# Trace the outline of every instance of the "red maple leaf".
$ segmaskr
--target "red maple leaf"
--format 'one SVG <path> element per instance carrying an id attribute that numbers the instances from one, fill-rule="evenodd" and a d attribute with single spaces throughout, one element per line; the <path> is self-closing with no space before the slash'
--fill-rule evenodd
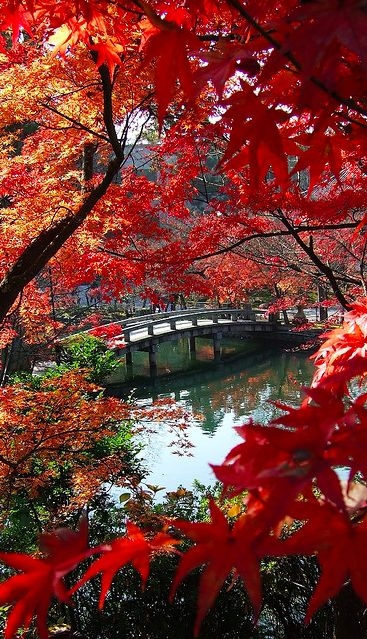
<path id="1" fill-rule="evenodd" d="M 230 106 L 223 117 L 232 121 L 230 137 L 225 154 L 220 164 L 225 164 L 227 169 L 238 169 L 246 165 L 249 166 L 251 183 L 254 187 L 258 186 L 260 181 L 266 177 L 270 167 L 281 184 L 285 183 L 288 178 L 288 164 L 280 128 L 284 118 L 284 113 L 266 105 L 262 102 L 261 97 L 257 95 L 243 83 L 243 89 L 230 97 L 223 103 Z"/>
<path id="2" fill-rule="evenodd" d="M 106 39 L 106 41 L 101 41 L 97 42 L 90 46 L 90 49 L 97 53 L 97 59 L 96 63 L 98 67 L 104 64 L 108 67 L 111 79 L 113 75 L 116 66 L 121 65 L 121 57 L 120 57 L 124 50 L 124 47 L 117 42 L 110 39 Z"/>
<path id="3" fill-rule="evenodd" d="M 227 81 L 234 76 L 236 72 L 241 71 L 252 77 L 259 71 L 260 67 L 258 62 L 251 52 L 243 48 L 236 46 L 229 47 L 228 43 L 224 43 L 214 51 L 204 52 L 200 54 L 200 58 L 207 63 L 206 66 L 199 68 L 196 74 L 196 79 L 198 80 L 199 86 L 208 81 L 212 82 L 220 99 L 222 99 L 224 89 Z"/>
<path id="4" fill-rule="evenodd" d="M 348 141 L 345 135 L 344 135 L 336 129 L 331 131 L 329 123 L 325 124 L 325 129 L 319 127 L 325 122 L 319 122 L 317 127 L 313 133 L 300 135 L 295 140 L 300 149 L 298 160 L 290 175 L 292 175 L 311 167 L 310 173 L 311 177 L 308 189 L 310 193 L 319 182 L 320 177 L 327 173 L 327 166 L 339 183 L 342 169 L 345 163 L 345 154 L 344 147 Z"/>
<path id="5" fill-rule="evenodd" d="M 219 9 L 219 5 L 220 4 L 218 0 L 185 0 L 185 5 L 189 8 L 190 12 L 194 14 L 208 19 Z M 221 11 L 224 7 L 220 7 Z"/>
<path id="6" fill-rule="evenodd" d="M 316 388 L 305 390 L 314 403 L 304 402 L 300 408 L 292 408 L 279 403 L 276 405 L 288 413 L 274 420 L 267 426 L 250 423 L 236 429 L 244 441 L 229 452 L 222 465 L 211 465 L 216 476 L 226 488 L 230 488 L 237 494 L 247 490 L 257 489 L 263 487 L 276 491 L 280 518 L 286 513 L 288 504 L 312 479 L 317 478 L 319 489 L 336 503 L 343 503 L 339 480 L 333 469 L 341 456 L 333 440 L 333 435 L 344 422 L 345 411 L 343 402 L 332 393 L 324 389 Z"/>
<path id="7" fill-rule="evenodd" d="M 15 3 L 10 7 L 3 7 L 0 24 L 0 30 L 5 32 L 9 27 L 12 31 L 13 43 L 17 43 L 20 32 L 23 28 L 31 36 L 31 28 L 30 24 L 32 20 L 32 16 L 30 12 L 23 7 L 20 3 L 14 7 Z"/>
<path id="8" fill-rule="evenodd" d="M 103 325 L 89 329 L 88 333 L 93 336 L 107 340 L 118 336 L 122 336 L 123 332 L 123 328 L 120 324 L 116 324 L 112 323 L 114 324 Z"/>
<path id="9" fill-rule="evenodd" d="M 205 615 L 212 605 L 226 578 L 233 571 L 242 578 L 257 616 L 260 610 L 261 602 L 261 588 L 259 566 L 259 560 L 261 556 L 261 536 L 265 533 L 262 526 L 257 518 L 246 515 L 240 517 L 232 527 L 227 520 L 224 514 L 213 500 L 209 504 L 212 522 L 194 523 L 183 521 L 172 521 L 173 525 L 197 544 L 188 550 L 182 557 L 171 588 L 171 597 L 173 597 L 179 584 L 187 574 L 200 565 L 207 564 L 200 576 L 198 603 L 198 609 L 195 623 L 194 634 L 198 635 L 201 623 Z"/>
<path id="10" fill-rule="evenodd" d="M 351 305 L 351 309 L 345 316 L 343 326 L 325 334 L 326 340 L 312 357 L 317 367 L 312 384 L 317 385 L 321 380 L 324 386 L 333 387 L 340 393 L 346 392 L 346 383 L 355 376 L 367 374 L 367 300 L 363 298 Z"/>
<path id="11" fill-rule="evenodd" d="M 367 461 L 365 453 L 367 442 L 367 393 L 363 393 L 353 401 L 346 413 L 344 423 L 334 433 L 333 438 L 335 445 L 333 453 L 335 466 L 341 466 L 349 469 L 349 482 L 354 478 L 357 473 L 361 473 L 365 478 L 367 475 Z"/>
<path id="12" fill-rule="evenodd" d="M 101 590 L 99 604 L 99 608 L 102 609 L 104 604 L 105 598 L 114 577 L 117 571 L 124 566 L 129 563 L 138 571 L 142 579 L 142 585 L 144 586 L 148 577 L 151 557 L 156 551 L 167 550 L 172 551 L 174 547 L 178 542 L 165 532 L 161 532 L 154 536 L 151 540 L 146 538 L 140 529 L 135 525 L 129 522 L 127 524 L 127 533 L 125 537 L 114 540 L 102 548 L 103 553 L 90 567 L 71 591 L 72 594 L 85 583 L 101 572 L 102 574 Z"/>
<path id="13" fill-rule="evenodd" d="M 365 34 L 367 23 L 364 3 L 359 0 L 324 0 L 320 2 L 308 2 L 290 14 L 288 20 L 291 27 L 284 46 L 289 48 L 301 62 L 305 73 L 325 72 L 325 76 L 321 78 L 327 80 L 328 60 L 329 56 L 335 55 L 335 46 L 344 47 L 356 55 L 366 64 L 367 56 L 367 50 Z"/>
<path id="14" fill-rule="evenodd" d="M 176 91 L 178 82 L 186 98 L 191 99 L 194 91 L 193 75 L 188 57 L 190 50 L 199 50 L 200 42 L 192 32 L 173 21 L 159 21 L 159 28 L 153 26 L 147 19 L 140 24 L 145 32 L 142 46 L 145 56 L 145 65 L 156 58 L 155 75 L 156 96 L 158 104 L 158 120 L 160 129 L 171 98 Z"/>
<path id="15" fill-rule="evenodd" d="M 367 519 L 354 523 L 350 518 L 346 508 L 338 508 L 333 504 L 315 498 L 308 502 L 298 502 L 293 505 L 291 516 L 298 520 L 307 522 L 287 539 L 276 546 L 276 553 L 281 554 L 282 544 L 285 554 L 316 554 L 321 568 L 321 576 L 310 601 L 306 619 L 306 623 L 318 609 L 329 599 L 336 595 L 345 582 L 350 579 L 354 589 L 360 598 L 367 603 L 367 583 L 365 573 L 365 568 L 367 560 Z"/>
<path id="16" fill-rule="evenodd" d="M 4 639 L 10 639 L 15 636 L 19 628 L 27 629 L 35 616 L 39 639 L 47 639 L 49 635 L 46 623 L 47 613 L 52 597 L 56 597 L 59 601 L 70 603 L 70 597 L 63 580 L 64 576 L 70 572 L 79 562 L 94 553 L 99 552 L 100 548 L 88 549 L 88 529 L 87 518 L 82 518 L 78 532 L 62 528 L 50 533 L 40 536 L 40 548 L 45 553 L 45 558 L 37 558 L 21 553 L 0 553 L 0 561 L 9 566 L 22 572 L 7 579 L 0 585 L 0 606 L 8 603 L 14 604 L 8 618 L 4 634 Z"/>

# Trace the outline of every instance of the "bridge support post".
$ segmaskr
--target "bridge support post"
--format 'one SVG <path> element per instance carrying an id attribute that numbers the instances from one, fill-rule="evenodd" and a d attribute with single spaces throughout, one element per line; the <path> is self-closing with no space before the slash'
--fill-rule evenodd
<path id="1" fill-rule="evenodd" d="M 149 337 L 150 335 L 154 335 L 154 332 L 153 327 L 154 329 L 153 323 L 150 323 L 149 325 L 148 323 L 147 330 Z"/>
<path id="2" fill-rule="evenodd" d="M 149 364 L 151 378 L 156 376 L 157 368 L 157 358 L 156 360 L 157 349 L 156 345 L 152 345 L 149 349 L 148 353 L 149 355 Z"/>
<path id="3" fill-rule="evenodd" d="M 196 351 L 196 346 L 195 337 L 191 336 L 190 338 L 189 336 L 189 349 L 190 353 L 195 353 Z"/>
<path id="4" fill-rule="evenodd" d="M 219 333 L 213 336 L 213 342 L 214 360 L 216 361 L 220 361 L 221 357 L 221 339 L 222 335 Z"/>
<path id="5" fill-rule="evenodd" d="M 133 363 L 132 354 L 131 350 L 127 350 L 125 355 L 126 375 L 128 379 L 132 378 L 133 376 Z"/>

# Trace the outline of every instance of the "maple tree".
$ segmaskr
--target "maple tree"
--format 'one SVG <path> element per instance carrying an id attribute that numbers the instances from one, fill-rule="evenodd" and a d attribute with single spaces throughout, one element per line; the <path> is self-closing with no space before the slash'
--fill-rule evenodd
<path id="1" fill-rule="evenodd" d="M 52 488 L 58 485 L 51 500 L 50 514 L 55 513 L 61 508 L 76 510 L 85 504 L 102 486 L 104 482 L 124 481 L 128 481 L 128 454 L 126 442 L 127 434 L 125 423 L 129 422 L 131 411 L 130 407 L 115 399 L 103 397 L 98 386 L 87 379 L 84 371 L 70 370 L 54 376 L 36 380 L 36 386 L 28 382 L 10 384 L 1 389 L 0 430 L 1 450 L 0 457 L 1 509 L 4 522 L 20 496 L 29 504 L 41 493 L 53 492 Z M 122 445 L 109 448 L 108 441 L 118 440 L 120 436 Z"/>
<path id="2" fill-rule="evenodd" d="M 311 83 L 310 93 L 322 94 L 322 103 L 311 111 L 299 95 L 297 67 L 283 72 L 276 48 L 270 56 L 271 42 L 234 5 L 211 3 L 193 8 L 189 5 L 176 10 L 173 2 L 164 22 L 153 4 L 144 19 L 146 5 L 133 4 L 115 12 L 91 5 L 90 9 L 65 5 L 47 27 L 47 8 L 35 14 L 20 5 L 13 22 L 5 20 L 2 27 L 21 25 L 32 33 L 32 39 L 19 43 L 10 51 L 4 46 L 2 84 L 4 93 L 3 124 L 4 157 L 14 159 L 5 165 L 3 177 L 3 200 L 8 217 L 3 226 L 5 246 L 2 308 L 5 313 L 22 290 L 24 315 L 29 317 L 29 307 L 40 306 L 28 284 L 58 250 L 58 260 L 52 263 L 53 287 L 59 292 L 101 277 L 104 295 L 119 296 L 122 282 L 116 274 L 124 273 L 123 286 L 163 277 L 168 291 L 209 291 L 201 266 L 192 269 L 192 261 L 218 248 L 230 231 L 230 242 L 219 248 L 225 251 L 255 234 L 269 232 L 269 219 L 260 220 L 258 213 L 263 203 L 295 209 L 298 195 L 287 191 L 287 203 L 269 184 L 269 190 L 256 195 L 254 213 L 248 215 L 250 190 L 247 186 L 245 137 L 240 140 L 233 131 L 240 131 L 236 118 L 245 119 L 255 108 L 263 122 L 263 138 L 254 142 L 251 175 L 255 180 L 270 167 L 284 178 L 287 155 L 306 149 L 308 138 L 318 153 L 304 152 L 293 170 L 307 168 L 312 162 L 313 176 L 310 185 L 322 192 L 325 166 L 337 175 L 348 137 L 336 125 L 331 137 L 331 125 L 337 115 L 331 113 L 326 91 Z M 204 161 L 214 146 L 222 156 L 221 170 L 237 189 L 237 214 L 229 216 L 222 197 L 213 200 Z M 130 134 L 156 114 L 153 84 L 157 85 L 158 119 L 167 137 L 153 150 L 153 159 L 131 157 Z M 332 206 L 324 204 L 322 225 L 318 206 L 298 197 L 297 230 L 318 227 L 323 231 Z M 342 221 L 350 192 L 344 187 L 340 204 L 334 202 L 332 216 L 337 215 L 336 225 L 356 226 L 360 220 Z M 179 93 L 174 104 L 168 104 L 175 95 L 175 73 L 180 91 L 196 106 L 196 118 L 182 114 Z M 289 83 L 289 106 L 276 109 L 274 101 L 282 96 L 280 82 Z M 353 212 L 363 200 L 363 171 L 359 171 L 359 193 L 353 184 Z M 45 37 L 53 56 L 39 55 L 32 42 Z M 156 182 L 130 164 L 158 166 Z M 228 24 L 221 24 L 221 39 L 209 33 L 218 31 L 216 10 L 222 6 Z M 205 216 L 193 215 L 187 202 L 198 200 L 205 205 Z M 138 67 L 140 72 L 127 87 L 119 70 L 123 60 L 124 79 Z M 14 236 L 15 224 L 17 238 L 9 268 L 9 232 Z M 195 50 L 196 64 L 186 65 L 183 52 L 191 49 Z M 351 162 L 362 156 L 354 139 L 350 143 Z M 268 55 L 273 74 L 274 90 L 263 68 Z M 220 121 L 210 121 L 211 114 L 218 120 L 219 104 L 230 105 Z M 251 40 L 251 47 L 239 43 L 241 27 Z M 142 33 L 128 47 L 131 26 Z M 165 112 L 179 124 L 167 127 L 162 119 Z M 302 111 L 297 130 L 290 112 Z M 261 96 L 255 93 L 255 82 L 259 87 L 265 75 L 266 80 Z M 162 224 L 162 213 L 170 209 L 168 227 Z M 205 140 L 194 123 L 205 122 Z M 190 25 L 196 19 L 196 44 Z M 311 116 L 320 124 L 313 132 Z M 322 157 L 322 140 L 329 146 Z M 171 57 L 177 58 L 177 67 L 170 66 Z M 292 104 L 291 97 L 300 98 L 300 104 Z M 170 77 L 159 83 L 162 72 Z M 261 130 L 257 120 L 250 125 Z M 91 47 L 89 56 L 82 44 Z M 237 123 L 230 134 L 231 121 Z M 238 21 L 232 33 L 232 20 Z M 63 149 L 56 156 L 53 149 Z M 322 130 L 327 119 L 328 129 Z"/>
<path id="3" fill-rule="evenodd" d="M 80 284 L 91 285 L 109 300 L 135 284 L 153 290 L 157 281 L 171 294 L 193 291 L 218 294 L 219 270 L 212 259 L 233 251 L 243 260 L 265 266 L 268 280 L 284 268 L 306 275 L 308 284 L 322 282 L 347 311 L 343 327 L 331 332 L 315 357 L 316 374 L 300 408 L 281 406 L 285 414 L 268 425 L 245 424 L 240 431 L 245 439 L 214 469 L 227 494 L 245 494 L 244 508 L 232 528 L 217 504 L 211 506 L 211 523 L 168 522 L 196 543 L 182 557 L 172 591 L 191 569 L 206 563 L 200 582 L 195 633 L 228 573 L 242 576 L 257 615 L 261 606 L 260 560 L 268 555 L 315 554 L 323 572 L 310 603 L 307 619 L 348 580 L 366 603 L 365 498 L 357 497 L 352 513 L 348 504 L 355 478 L 367 479 L 365 458 L 367 301 L 365 295 L 366 87 L 366 4 L 364 0 L 266 0 L 127 0 L 123 5 L 106 0 L 94 1 L 0 0 L 0 78 L 2 101 L 0 112 L 1 191 L 0 318 L 4 323 L 2 346 L 18 335 L 53 335 L 60 328 L 52 308 L 56 296 L 72 296 Z M 40 637 L 47 637 L 46 616 L 51 596 L 69 599 L 60 579 L 88 554 L 84 527 L 81 533 L 65 533 L 70 542 L 65 549 L 56 532 L 48 538 L 49 553 L 43 561 L 21 553 L 0 556 L 1 561 L 25 573 L 9 578 L 0 585 L 1 602 L 15 602 L 5 634 L 10 638 L 36 614 Z M 114 574 L 123 564 L 131 562 L 146 580 L 149 554 L 178 545 L 171 531 L 145 536 L 130 524 L 125 537 L 93 550 L 102 554 L 87 572 L 84 581 L 102 571 L 102 603 Z M 4 406 L 15 428 L 29 417 L 34 428 L 45 417 L 47 405 L 25 405 L 25 390 L 15 398 L 11 387 L 4 388 Z M 156 127 L 162 138 L 137 161 L 134 153 L 148 123 Z M 28 452 L 14 460 L 9 449 L 0 460 L 17 480 L 28 471 Z M 348 467 L 347 492 L 343 488 L 335 467 Z M 45 587 L 39 602 L 32 575 L 39 575 Z M 234 288 L 224 262 L 222 284 Z M 279 238 L 285 241 L 281 255 L 273 249 Z M 299 530 L 289 530 L 289 521 L 298 522 Z"/>

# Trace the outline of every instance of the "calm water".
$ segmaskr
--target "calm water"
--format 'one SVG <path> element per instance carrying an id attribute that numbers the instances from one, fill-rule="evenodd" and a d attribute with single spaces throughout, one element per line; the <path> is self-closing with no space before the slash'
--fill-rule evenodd
<path id="1" fill-rule="evenodd" d="M 139 406 L 149 408 L 155 400 L 175 399 L 189 415 L 189 427 L 181 431 L 181 424 L 141 422 L 142 432 L 140 438 L 144 445 L 142 455 L 148 470 L 148 482 L 165 488 L 170 491 L 182 486 L 190 488 L 195 478 L 207 486 L 216 481 L 208 463 L 220 463 L 231 448 L 241 441 L 233 427 L 242 424 L 250 417 L 259 422 L 264 423 L 276 414 L 276 409 L 271 403 L 271 399 L 297 405 L 301 396 L 301 386 L 309 384 L 314 366 L 303 352 L 285 352 L 265 344 L 250 342 L 228 342 L 223 349 L 224 362 L 217 366 L 211 362 L 212 350 L 210 340 L 198 340 L 195 359 L 190 356 L 186 340 L 179 343 L 161 345 L 158 357 L 158 376 L 150 381 L 146 353 L 139 353 L 134 359 L 134 378 L 128 382 L 124 369 L 120 371 L 120 377 L 109 391 L 123 398 L 134 387 L 133 395 Z"/>

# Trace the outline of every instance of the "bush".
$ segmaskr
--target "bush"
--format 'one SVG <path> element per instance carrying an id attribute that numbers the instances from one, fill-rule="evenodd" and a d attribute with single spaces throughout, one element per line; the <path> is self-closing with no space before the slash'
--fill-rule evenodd
<path id="1" fill-rule="evenodd" d="M 121 364 L 113 352 L 109 350 L 103 339 L 91 335 L 83 334 L 69 339 L 63 346 L 63 358 L 65 361 L 63 367 L 77 368 L 89 369 L 88 378 L 93 382 L 100 383 L 114 371 Z"/>

